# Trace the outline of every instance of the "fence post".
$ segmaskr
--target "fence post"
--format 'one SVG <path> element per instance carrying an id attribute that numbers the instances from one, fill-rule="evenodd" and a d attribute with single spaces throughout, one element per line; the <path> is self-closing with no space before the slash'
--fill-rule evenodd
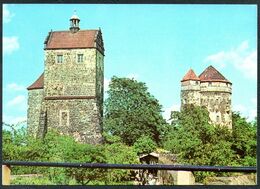
<path id="1" fill-rule="evenodd" d="M 11 169 L 10 165 L 2 165 L 2 185 L 10 185 L 11 173 Z"/>
<path id="2" fill-rule="evenodd" d="M 192 173 L 193 172 L 187 171 L 177 171 L 177 180 L 176 185 L 194 185 L 195 183 L 195 179 Z"/>

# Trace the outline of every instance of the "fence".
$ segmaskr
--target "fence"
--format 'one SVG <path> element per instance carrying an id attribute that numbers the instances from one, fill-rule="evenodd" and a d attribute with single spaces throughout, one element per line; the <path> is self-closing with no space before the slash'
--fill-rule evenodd
<path id="1" fill-rule="evenodd" d="M 89 168 L 118 169 L 128 169 L 147 170 L 151 169 L 156 170 L 167 170 L 188 171 L 201 171 L 222 172 L 239 172 L 252 173 L 256 173 L 256 167 L 244 167 L 222 166 L 203 166 L 181 165 L 162 165 L 158 164 L 154 165 L 140 164 L 112 164 L 90 163 L 69 163 L 47 162 L 34 162 L 12 161 L 3 161 L 2 172 L 2 184 L 5 185 L 10 185 L 11 171 L 11 166 L 36 166 L 55 167 L 76 168 Z"/>

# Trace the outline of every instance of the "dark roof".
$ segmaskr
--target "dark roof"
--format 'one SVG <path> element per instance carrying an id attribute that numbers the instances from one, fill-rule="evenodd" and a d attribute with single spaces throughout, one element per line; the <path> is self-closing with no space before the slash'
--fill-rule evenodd
<path id="1" fill-rule="evenodd" d="M 221 82 L 232 83 L 226 79 L 223 75 L 212 66 L 210 66 L 204 70 L 199 76 L 199 77 L 201 81 L 201 82 L 214 81 L 212 82 L 216 81 Z"/>
<path id="2" fill-rule="evenodd" d="M 28 90 L 39 89 L 43 89 L 44 83 L 44 73 L 42 73 L 40 77 L 31 85 L 26 89 Z"/>
<path id="3" fill-rule="evenodd" d="M 51 31 L 46 38 L 45 43 L 44 41 L 45 47 L 45 49 L 64 49 L 85 48 L 97 48 L 103 55 L 104 51 L 103 42 L 101 30 L 80 30 L 77 32 L 73 33 L 70 31 Z"/>
<path id="4" fill-rule="evenodd" d="M 191 68 L 185 75 L 181 81 L 181 82 L 191 80 L 200 80 Z"/>

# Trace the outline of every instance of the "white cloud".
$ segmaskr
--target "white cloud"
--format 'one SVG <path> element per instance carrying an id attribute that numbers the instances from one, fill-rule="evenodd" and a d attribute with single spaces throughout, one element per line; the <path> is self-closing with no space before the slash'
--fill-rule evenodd
<path id="1" fill-rule="evenodd" d="M 139 76 L 140 75 L 133 73 L 131 73 L 126 76 L 126 77 L 130 79 L 134 79 L 137 80 Z"/>
<path id="2" fill-rule="evenodd" d="M 169 118 L 170 120 L 171 112 L 174 111 L 179 111 L 180 109 L 180 105 L 178 104 L 174 104 L 170 107 L 164 108 L 164 112 L 162 114 L 165 120 L 169 123 L 170 123 Z"/>
<path id="3" fill-rule="evenodd" d="M 24 107 L 24 105 L 26 101 L 26 100 L 25 96 L 21 95 L 20 95 L 18 96 L 17 96 L 8 102 L 7 101 L 7 106 L 11 107 L 15 106 L 19 106 L 23 105 Z"/>
<path id="4" fill-rule="evenodd" d="M 257 110 L 256 105 L 255 103 L 255 107 L 252 107 L 248 108 L 245 106 L 241 104 L 236 104 L 238 105 L 234 105 L 232 109 L 234 111 L 240 112 L 241 115 L 247 119 L 247 121 L 253 121 L 255 118 L 257 114 Z M 252 98 L 251 101 L 253 100 L 254 102 L 256 99 L 257 98 Z"/>
<path id="5" fill-rule="evenodd" d="M 212 64 L 220 69 L 224 68 L 228 65 L 232 65 L 235 69 L 239 70 L 244 76 L 245 77 L 251 79 L 256 79 L 257 77 L 257 51 L 256 49 L 250 50 L 248 41 L 243 41 L 239 46 L 228 51 L 222 51 L 212 55 L 207 56 L 204 61 L 207 63 L 211 63 Z"/>
<path id="6" fill-rule="evenodd" d="M 111 80 L 106 78 L 104 78 L 104 91 L 107 92 L 109 87 L 109 84 Z"/>
<path id="7" fill-rule="evenodd" d="M 248 122 L 249 121 L 253 121 L 257 115 L 257 110 L 256 109 L 253 109 L 249 110 Z"/>
<path id="8" fill-rule="evenodd" d="M 245 114 L 246 112 L 246 107 L 245 106 L 241 104 L 236 104 L 238 105 L 234 105 L 232 109 L 234 111 L 241 112 L 239 113 Z"/>
<path id="9" fill-rule="evenodd" d="M 256 106 L 257 104 L 257 98 L 255 96 L 253 99 L 252 97 L 250 101 Z"/>
<path id="10" fill-rule="evenodd" d="M 3 23 L 7 23 L 11 21 L 11 18 L 15 15 L 11 13 L 8 9 L 8 5 L 3 5 Z"/>
<path id="11" fill-rule="evenodd" d="M 18 37 L 14 36 L 10 37 L 3 37 L 3 54 L 10 54 L 14 51 L 19 49 L 20 46 L 18 41 Z"/>
<path id="12" fill-rule="evenodd" d="M 15 83 L 11 83 L 7 85 L 7 90 L 14 91 L 24 91 L 25 89 L 26 88 L 22 85 L 19 85 Z"/>
<path id="13" fill-rule="evenodd" d="M 16 124 L 27 120 L 27 117 L 25 116 L 11 116 L 3 115 L 3 122 L 9 124 Z"/>

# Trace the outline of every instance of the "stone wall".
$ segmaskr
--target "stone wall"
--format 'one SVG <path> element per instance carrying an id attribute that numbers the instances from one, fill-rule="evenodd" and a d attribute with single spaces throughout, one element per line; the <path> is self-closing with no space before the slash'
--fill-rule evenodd
<path id="1" fill-rule="evenodd" d="M 38 130 L 40 118 L 41 105 L 43 101 L 43 89 L 36 89 L 32 90 L 29 90 L 28 93 L 28 109 L 27 114 L 28 119 L 27 121 L 28 127 L 28 131 L 32 136 L 36 137 Z"/>
<path id="2" fill-rule="evenodd" d="M 212 124 L 217 124 L 222 126 L 226 126 L 230 129 L 232 129 L 232 121 L 231 100 L 232 86 L 230 83 L 218 82 L 209 82 L 189 81 L 185 81 L 181 83 L 181 108 L 185 104 L 193 104 L 198 106 L 202 106 L 206 107 L 209 112 L 209 116 Z"/>
<path id="3" fill-rule="evenodd" d="M 56 96 L 65 95 L 63 96 L 71 95 L 75 95 L 96 96 L 96 59 L 97 49 L 68 49 L 66 50 L 45 50 L 45 56 L 44 85 L 44 90 L 45 96 Z M 83 54 L 83 63 L 77 63 L 77 54 Z M 57 63 L 57 55 L 63 55 L 63 63 Z"/>
<path id="4" fill-rule="evenodd" d="M 100 114 L 102 118 L 103 116 L 103 104 L 104 88 L 104 56 L 98 51 L 97 50 L 97 55 L 96 72 L 96 79 L 97 83 L 96 88 L 96 94 L 98 102 L 98 106 L 100 109 Z"/>
<path id="5" fill-rule="evenodd" d="M 193 104 L 197 106 L 200 106 L 200 82 L 198 81 L 194 81 L 190 80 L 192 81 L 185 81 L 181 83 L 181 107 L 185 104 Z"/>
<path id="6" fill-rule="evenodd" d="M 209 177 L 205 179 L 205 185 L 256 185 L 256 174 L 252 173 L 252 174 L 239 175 L 235 176 L 225 177 Z"/>
<path id="7" fill-rule="evenodd" d="M 104 65 L 103 62 L 104 57 L 99 51 L 93 48 L 94 49 L 72 49 L 50 50 L 45 50 L 45 67 L 44 86 L 45 108 L 47 118 L 46 121 L 46 125 L 47 129 L 54 129 L 63 134 L 72 135 L 78 142 L 96 144 L 102 142 L 102 134 L 103 96 Z M 63 55 L 63 63 L 57 63 L 57 55 Z M 77 57 L 78 54 L 83 54 L 83 61 L 78 64 Z M 42 126 L 40 131 L 44 131 L 44 126 Z"/>
<path id="8" fill-rule="evenodd" d="M 45 105 L 47 110 L 47 128 L 56 130 L 61 134 L 73 136 L 75 140 L 80 142 L 85 143 L 97 144 L 102 142 L 102 128 L 100 127 L 101 121 L 101 117 L 98 106 L 97 99 L 74 99 L 70 100 L 50 100 L 46 101 Z"/>
<path id="9" fill-rule="evenodd" d="M 221 92 L 208 92 L 204 91 L 206 92 L 201 92 L 201 106 L 205 106 L 208 109 L 211 122 L 214 124 L 218 124 L 224 126 L 224 125 L 228 127 L 230 130 L 232 127 L 232 120 L 231 101 L 231 96 L 229 93 Z"/>

